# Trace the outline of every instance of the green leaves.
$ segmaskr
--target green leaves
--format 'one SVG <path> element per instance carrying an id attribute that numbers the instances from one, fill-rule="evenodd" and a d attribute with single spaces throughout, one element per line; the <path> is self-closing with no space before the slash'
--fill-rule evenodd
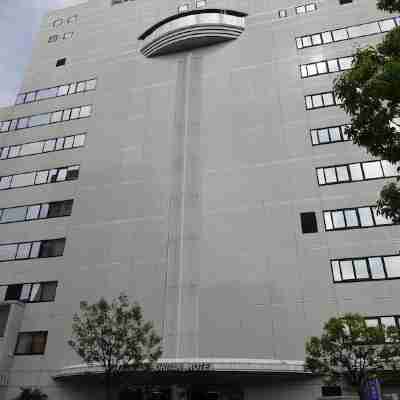
<path id="1" fill-rule="evenodd" d="M 15 399 L 16 400 L 47 400 L 48 396 L 44 393 L 38 388 L 26 388 L 22 387 L 20 388 L 21 392 Z"/>
<path id="2" fill-rule="evenodd" d="M 392 12 L 400 11 L 400 0 L 378 0 L 378 2 L 377 4 L 379 9 L 387 11 Z"/>
<path id="3" fill-rule="evenodd" d="M 365 148 L 372 155 L 388 161 L 394 164 L 400 161 L 400 27 L 398 27 L 387 33 L 382 43 L 377 46 L 358 50 L 355 56 L 352 69 L 342 74 L 334 83 L 334 90 L 336 94 L 342 101 L 341 107 L 351 118 L 351 127 L 346 131 L 354 143 Z M 393 184 L 385 187 L 381 193 L 381 198 L 378 203 L 378 211 L 385 216 L 393 217 L 393 222 L 400 223 L 399 188 Z M 378 7 L 390 11 L 400 11 L 400 0 L 378 1 Z"/>
<path id="4" fill-rule="evenodd" d="M 306 344 L 306 368 L 323 376 L 326 383 L 335 384 L 341 374 L 353 385 L 360 389 L 365 380 L 389 369 L 398 371 L 400 364 L 400 330 L 392 327 L 388 328 L 382 327 L 368 327 L 363 317 L 357 314 L 347 314 L 339 318 L 331 318 L 324 326 L 321 338 L 311 337 Z"/>
<path id="5" fill-rule="evenodd" d="M 102 298 L 96 303 L 90 305 L 86 302 L 80 302 L 80 314 L 75 314 L 73 318 L 73 337 L 68 343 L 86 363 L 99 363 L 105 368 L 105 372 L 111 376 L 116 376 L 124 371 L 153 368 L 156 361 L 161 355 L 161 340 L 154 328 L 152 323 L 144 320 L 142 310 L 138 303 L 130 304 L 128 297 L 122 293 L 117 299 L 113 299 L 111 303 Z"/>

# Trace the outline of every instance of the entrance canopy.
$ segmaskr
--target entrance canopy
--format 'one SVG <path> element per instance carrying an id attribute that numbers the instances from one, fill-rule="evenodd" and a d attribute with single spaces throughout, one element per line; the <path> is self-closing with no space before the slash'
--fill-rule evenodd
<path id="1" fill-rule="evenodd" d="M 194 380 L 199 381 L 213 382 L 217 377 L 219 381 L 228 381 L 239 376 L 256 377 L 261 377 L 264 379 L 268 376 L 272 376 L 277 377 L 277 375 L 284 377 L 303 376 L 308 376 L 312 374 L 304 370 L 304 362 L 292 360 L 237 359 L 225 358 L 183 358 L 181 359 L 160 359 L 157 364 L 156 369 L 150 372 L 142 371 L 135 371 L 131 373 L 137 380 L 145 382 L 151 380 L 151 382 L 168 383 L 186 382 Z M 52 378 L 59 380 L 67 380 L 74 377 L 78 377 L 102 375 L 104 370 L 100 365 L 91 365 L 81 364 L 65 367 L 55 373 Z"/>

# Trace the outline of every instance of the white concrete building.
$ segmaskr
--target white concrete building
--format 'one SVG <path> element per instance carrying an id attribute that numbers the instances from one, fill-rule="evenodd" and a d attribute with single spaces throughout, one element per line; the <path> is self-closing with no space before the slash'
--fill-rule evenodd
<path id="1" fill-rule="evenodd" d="M 91 0 L 81 5 L 52 12 L 44 20 L 15 105 L 0 110 L 0 286 L 1 315 L 0 338 L 1 399 L 9 400 L 17 394 L 20 386 L 39 386 L 54 400 L 86 399 L 99 391 L 97 369 L 85 367 L 67 343 L 71 333 L 72 316 L 82 299 L 93 303 L 101 296 L 111 298 L 123 291 L 143 305 L 146 318 L 154 321 L 163 339 L 164 352 L 158 373 L 150 379 L 164 389 L 177 384 L 179 394 L 192 400 L 253 399 L 314 399 L 320 395 L 320 383 L 303 369 L 305 338 L 320 334 L 324 321 L 343 312 L 360 312 L 371 323 L 400 324 L 400 229 L 375 213 L 374 205 L 380 188 L 397 173 L 392 165 L 372 158 L 346 139 L 345 127 L 349 120 L 338 106 L 331 85 L 338 72 L 349 68 L 357 47 L 379 43 L 386 32 L 400 25 L 400 17 L 377 11 L 374 0 L 226 0 Z M 168 399 L 170 394 L 160 391 L 159 398 Z"/>

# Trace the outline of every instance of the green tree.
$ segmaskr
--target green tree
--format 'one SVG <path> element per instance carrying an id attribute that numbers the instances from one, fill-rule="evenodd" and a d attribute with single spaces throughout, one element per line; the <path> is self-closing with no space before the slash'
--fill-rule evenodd
<path id="1" fill-rule="evenodd" d="M 141 306 L 137 303 L 130 304 L 126 295 L 122 293 L 119 297 L 108 303 L 103 297 L 97 302 L 90 305 L 86 302 L 80 302 L 80 315 L 74 314 L 72 326 L 73 336 L 69 344 L 87 364 L 100 364 L 104 369 L 104 374 L 107 400 L 111 400 L 113 396 L 113 389 L 119 385 L 124 374 L 137 370 L 151 370 L 161 355 L 161 339 L 155 330 L 152 323 L 144 320 Z"/>
<path id="2" fill-rule="evenodd" d="M 326 382 L 335 383 L 342 377 L 356 390 L 361 400 L 363 387 L 367 380 L 376 377 L 382 377 L 389 372 L 398 373 L 400 365 L 400 329 L 392 327 L 368 327 L 360 314 L 346 314 L 342 317 L 332 318 L 324 325 L 322 337 L 310 337 L 306 343 L 306 368 L 322 376 Z"/>
<path id="3" fill-rule="evenodd" d="M 22 387 L 20 388 L 21 392 L 15 399 L 16 400 L 47 400 L 48 396 L 44 393 L 38 388 L 26 388 Z"/>
<path id="4" fill-rule="evenodd" d="M 342 74 L 334 83 L 334 90 L 338 98 L 342 100 L 341 108 L 351 117 L 351 127 L 346 131 L 354 143 L 365 148 L 372 155 L 389 161 L 394 164 L 400 161 L 400 27 L 396 27 L 387 34 L 381 43 L 375 47 L 371 46 L 357 51 L 354 58 L 352 69 Z M 400 188 L 397 184 L 391 183 L 383 187 L 378 204 L 378 212 L 384 216 L 392 218 L 394 223 L 400 223 Z M 378 8 L 391 12 L 400 11 L 400 0 L 379 0 L 377 4 Z"/>

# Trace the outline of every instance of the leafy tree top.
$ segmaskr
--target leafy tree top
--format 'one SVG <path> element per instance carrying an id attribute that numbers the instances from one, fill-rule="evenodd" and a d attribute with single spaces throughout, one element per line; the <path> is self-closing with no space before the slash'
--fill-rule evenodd
<path id="1" fill-rule="evenodd" d="M 393 371 L 398 371 L 400 366 L 400 330 L 393 327 L 368 327 L 362 315 L 349 313 L 337 318 L 332 318 L 324 325 L 322 337 L 311 337 L 306 344 L 306 368 L 316 373 L 323 375 L 328 382 L 334 383 L 340 376 L 344 376 L 350 383 L 361 391 L 361 387 L 366 380 L 388 370 Z"/>
<path id="2" fill-rule="evenodd" d="M 104 367 L 106 375 L 115 376 L 124 371 L 142 369 L 151 369 L 161 355 L 161 339 L 156 332 L 151 322 L 144 320 L 142 309 L 138 303 L 130 304 L 126 295 L 122 294 L 108 303 L 103 297 L 97 302 L 90 305 L 86 302 L 80 302 L 80 315 L 75 314 L 73 320 L 73 338 L 68 343 L 87 364 L 98 363 Z"/>
<path id="3" fill-rule="evenodd" d="M 393 12 L 400 11 L 400 0 L 378 0 L 378 2 L 377 4 L 378 8 L 386 11 Z"/>
<path id="4" fill-rule="evenodd" d="M 21 393 L 13 400 L 47 400 L 48 396 L 44 393 L 38 388 L 20 387 Z"/>

